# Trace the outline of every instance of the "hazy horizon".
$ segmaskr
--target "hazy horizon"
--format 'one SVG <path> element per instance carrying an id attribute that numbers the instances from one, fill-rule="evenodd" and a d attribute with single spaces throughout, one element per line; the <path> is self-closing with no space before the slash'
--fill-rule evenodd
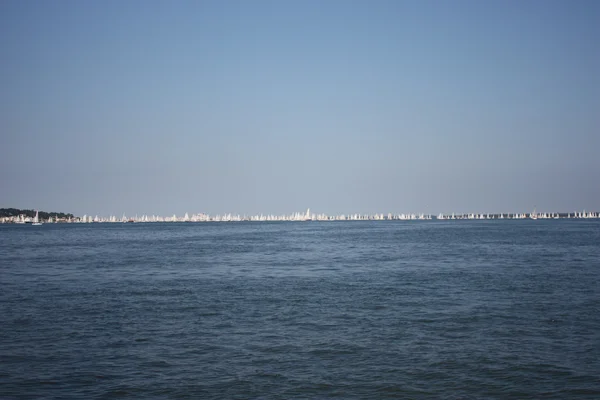
<path id="1" fill-rule="evenodd" d="M 595 1 L 452 1 L 331 1 L 324 2 L 226 1 L 187 2 L 131 1 L 82 2 L 5 1 L 0 3 L 0 128 L 2 142 L 0 206 L 93 215 L 166 215 L 190 213 L 286 214 L 309 209 L 316 213 L 396 213 L 531 212 L 568 212 L 600 209 L 600 75 L 600 3 Z"/>

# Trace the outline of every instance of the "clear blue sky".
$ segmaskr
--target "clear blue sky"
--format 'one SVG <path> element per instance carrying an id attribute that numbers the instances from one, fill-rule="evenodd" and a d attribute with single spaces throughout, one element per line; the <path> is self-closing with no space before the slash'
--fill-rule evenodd
<path id="1" fill-rule="evenodd" d="M 350 1 L 85 1 L 5 1 L 0 2 L 0 91 L 1 173 L 0 207 L 18 207 L 91 214 L 181 214 L 185 212 L 285 213 L 310 208 L 316 212 L 487 212 L 556 211 L 600 209 L 600 1 Z"/>

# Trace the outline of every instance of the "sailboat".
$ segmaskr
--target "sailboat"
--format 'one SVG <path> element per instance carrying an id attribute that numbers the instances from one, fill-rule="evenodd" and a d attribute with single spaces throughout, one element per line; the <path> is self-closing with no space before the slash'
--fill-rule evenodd
<path id="1" fill-rule="evenodd" d="M 530 218 L 533 219 L 537 219 L 538 217 L 536 212 L 536 208 L 534 206 L 534 209 L 532 213 L 530 214 Z"/>
<path id="2" fill-rule="evenodd" d="M 34 218 L 33 217 L 32 225 L 37 225 L 35 226 L 42 225 L 42 222 L 39 221 L 38 211 L 36 211 L 36 214 Z"/>

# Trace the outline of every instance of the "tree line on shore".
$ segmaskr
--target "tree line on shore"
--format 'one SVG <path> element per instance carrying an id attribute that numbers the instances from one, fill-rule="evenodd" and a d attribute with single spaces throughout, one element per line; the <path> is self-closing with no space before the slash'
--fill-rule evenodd
<path id="1" fill-rule="evenodd" d="M 0 218 L 7 217 L 18 217 L 19 215 L 23 215 L 31 218 L 35 217 L 36 210 L 32 210 L 11 208 L 0 208 Z M 66 219 L 75 217 L 74 215 L 69 213 L 56 212 L 52 212 L 38 211 L 38 215 L 41 220 L 46 220 L 50 217 L 55 218 Z"/>

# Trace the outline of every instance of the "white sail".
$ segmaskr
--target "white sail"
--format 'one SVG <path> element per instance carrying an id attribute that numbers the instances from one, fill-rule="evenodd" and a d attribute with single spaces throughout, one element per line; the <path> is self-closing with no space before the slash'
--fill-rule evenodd
<path id="1" fill-rule="evenodd" d="M 34 219 L 33 217 L 32 225 L 42 225 L 41 221 L 40 223 L 39 220 L 39 213 L 37 210 Z"/>

